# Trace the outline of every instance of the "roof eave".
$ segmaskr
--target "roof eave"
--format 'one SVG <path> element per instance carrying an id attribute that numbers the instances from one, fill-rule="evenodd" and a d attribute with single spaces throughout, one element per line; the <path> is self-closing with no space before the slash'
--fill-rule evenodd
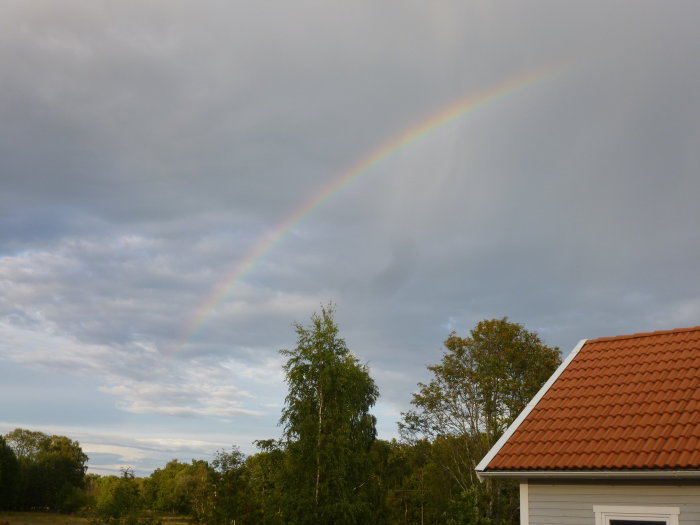
<path id="1" fill-rule="evenodd" d="M 491 478 L 530 479 L 546 478 L 557 479 L 681 479 L 700 478 L 700 470 L 638 470 L 622 471 L 618 470 L 602 471 L 568 471 L 564 470 L 558 471 L 537 470 L 539 471 L 518 470 L 516 471 L 477 471 L 477 475 L 480 480 Z"/>

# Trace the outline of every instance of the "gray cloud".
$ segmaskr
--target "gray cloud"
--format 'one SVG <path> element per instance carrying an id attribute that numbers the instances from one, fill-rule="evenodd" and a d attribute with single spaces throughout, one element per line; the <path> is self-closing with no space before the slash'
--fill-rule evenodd
<path id="1" fill-rule="evenodd" d="M 45 383 L 75 406 L 65 413 L 70 422 L 98 420 L 114 435 L 123 416 L 137 440 L 178 433 L 208 446 L 226 432 L 240 444 L 278 435 L 277 421 L 285 390 L 277 350 L 294 346 L 293 321 L 304 322 L 319 305 L 335 300 L 342 333 L 360 358 L 368 361 L 381 389 L 380 425 L 386 437 L 418 381 L 427 379 L 425 366 L 440 359 L 440 344 L 452 329 L 464 334 L 481 318 L 509 316 L 567 351 L 581 338 L 698 324 L 700 306 L 696 276 L 700 252 L 696 198 L 700 191 L 700 66 L 691 57 L 698 44 L 696 3 L 675 2 L 660 9 L 655 2 L 587 3 L 397 2 L 297 3 L 189 2 L 50 3 L 20 0 L 7 2 L 0 25 L 0 323 L 0 360 L 37 383 L 55 371 L 61 378 Z M 471 93 L 488 90 L 528 72 L 555 69 L 559 72 L 435 130 L 378 163 L 295 224 L 234 285 L 229 277 L 263 237 L 275 232 L 318 191 L 402 133 Z M 95 396 L 80 416 L 80 394 L 68 395 L 67 377 L 83 378 L 83 397 Z M 102 463 L 114 466 L 121 452 L 95 447 Z M 233 284 L 215 307 L 203 307 L 211 293 Z M 185 339 L 182 335 L 203 310 L 200 327 Z M 45 420 L 28 417 L 17 424 L 40 427 Z M 138 464 L 157 466 L 141 451 Z"/>

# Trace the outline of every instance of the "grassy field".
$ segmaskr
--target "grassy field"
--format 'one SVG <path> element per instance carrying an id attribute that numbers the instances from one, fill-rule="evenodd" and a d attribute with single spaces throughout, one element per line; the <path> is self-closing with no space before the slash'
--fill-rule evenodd
<path id="1" fill-rule="evenodd" d="M 49 513 L 25 512 L 0 512 L 0 522 L 7 522 L 12 525 L 88 525 L 89 521 L 87 518 L 69 515 Z M 178 518 L 165 517 L 161 518 L 164 525 L 187 525 L 191 522 L 183 518 Z"/>
<path id="2" fill-rule="evenodd" d="M 90 522 L 85 518 L 67 515 L 48 513 L 24 512 L 0 512 L 0 522 L 6 521 L 11 525 L 49 525 L 53 524 L 64 525 L 86 525 Z"/>

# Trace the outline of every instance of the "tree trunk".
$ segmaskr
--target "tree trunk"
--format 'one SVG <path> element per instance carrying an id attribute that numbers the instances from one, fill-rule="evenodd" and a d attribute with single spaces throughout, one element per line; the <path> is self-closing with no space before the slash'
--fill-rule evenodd
<path id="1" fill-rule="evenodd" d="M 323 393 L 319 391 L 318 396 L 319 400 L 318 417 L 317 445 L 316 448 L 316 468 L 315 491 L 315 504 L 318 508 L 319 498 L 320 474 L 321 467 L 320 462 L 320 456 L 323 415 Z"/>

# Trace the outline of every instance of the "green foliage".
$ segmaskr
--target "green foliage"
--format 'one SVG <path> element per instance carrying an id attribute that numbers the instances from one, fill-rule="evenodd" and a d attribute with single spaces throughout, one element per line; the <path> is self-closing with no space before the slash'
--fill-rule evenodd
<path id="1" fill-rule="evenodd" d="M 227 525 L 242 517 L 241 499 L 244 488 L 241 478 L 241 472 L 244 461 L 244 455 L 234 446 L 230 453 L 223 450 L 217 452 L 211 466 L 200 464 L 201 469 L 196 492 L 192 494 L 192 515 L 197 522 L 209 525 Z"/>
<path id="2" fill-rule="evenodd" d="M 82 504 L 78 492 L 82 489 L 88 457 L 84 454 L 78 442 L 64 436 L 48 435 L 41 432 L 22 429 L 16 429 L 5 436 L 6 442 L 13 450 L 17 457 L 20 471 L 18 506 L 24 509 L 49 509 L 63 511 L 70 511 Z"/>
<path id="3" fill-rule="evenodd" d="M 141 498 L 138 484 L 131 470 L 123 469 L 121 477 L 113 476 L 107 476 L 100 479 L 99 484 L 99 491 L 95 506 L 95 512 L 98 518 L 106 521 L 124 519 L 137 513 L 141 507 Z"/>
<path id="4" fill-rule="evenodd" d="M 0 436 L 0 510 L 6 510 L 15 508 L 20 486 L 20 467 L 15 453 L 2 436 Z"/>
<path id="5" fill-rule="evenodd" d="M 84 489 L 70 483 L 66 482 L 62 486 L 58 494 L 58 503 L 57 510 L 62 513 L 73 513 L 86 506 L 88 502 L 88 500 Z"/>
<path id="6" fill-rule="evenodd" d="M 280 351 L 288 360 L 284 367 L 289 390 L 281 419 L 287 451 L 284 512 L 286 522 L 302 524 L 350 524 L 371 522 L 372 509 L 362 493 L 371 475 L 370 448 L 376 436 L 375 419 L 369 412 L 378 397 L 378 391 L 368 372 L 367 366 L 359 363 L 338 334 L 339 330 L 333 319 L 333 309 L 330 305 L 312 316 L 310 328 L 296 323 L 297 345 L 296 349 Z"/>
<path id="7" fill-rule="evenodd" d="M 153 510 L 182 515 L 190 515 L 194 513 L 194 506 L 201 498 L 201 492 L 206 490 L 209 474 L 209 467 L 205 461 L 194 461 L 190 464 L 182 463 L 173 459 L 162 469 L 157 469 L 144 481 L 143 496 L 145 506 Z"/>
<path id="8" fill-rule="evenodd" d="M 243 523 L 263 523 L 271 525 L 283 523 L 282 516 L 283 495 L 284 491 L 283 477 L 286 453 L 282 443 L 271 439 L 254 441 L 260 452 L 247 458 L 243 467 L 241 475 L 243 480 L 245 492 L 243 496 L 242 513 Z"/>
<path id="9" fill-rule="evenodd" d="M 502 525 L 518 523 L 518 490 L 513 481 L 476 480 L 474 467 L 560 363 L 559 349 L 546 347 L 536 334 L 504 319 L 482 320 L 465 339 L 450 333 L 440 363 L 428 367 L 433 377 L 413 395 L 413 410 L 404 414 L 400 426 L 402 442 L 376 440 L 375 419 L 369 412 L 379 394 L 367 368 L 349 350 L 333 319 L 333 309 L 330 305 L 312 316 L 310 326 L 296 325 L 297 347 L 280 353 L 288 359 L 284 367 L 288 392 L 280 421 L 283 426 L 282 440 L 256 440 L 259 452 L 247 458 L 236 448 L 219 452 L 210 464 L 202 460 L 189 463 L 172 460 L 146 478 L 135 478 L 131 470 L 124 470 L 120 476 L 85 475 L 87 457 L 75 440 L 18 428 L 0 440 L 0 508 L 49 509 L 70 512 L 86 507 L 94 524 L 129 525 L 154 525 L 159 523 L 155 513 L 177 514 L 206 525 L 242 524 L 291 525 L 363 524 Z"/>
<path id="10" fill-rule="evenodd" d="M 49 436 L 41 432 L 18 428 L 4 436 L 6 440 L 14 451 L 18 458 L 29 459 L 36 459 L 38 455 L 45 446 L 45 442 Z"/>
<path id="11" fill-rule="evenodd" d="M 427 367 L 434 375 L 428 384 L 419 383 L 419 392 L 414 394 L 412 404 L 417 408 L 404 414 L 400 428 L 403 438 L 409 442 L 428 438 L 434 445 L 430 457 L 459 487 L 461 496 L 453 502 L 452 509 L 458 509 L 464 521 L 466 513 L 471 516 L 469 523 L 506 523 L 511 521 L 517 501 L 514 484 L 489 480 L 482 484 L 477 481 L 474 468 L 561 362 L 559 350 L 543 344 L 536 333 L 525 330 L 523 326 L 509 322 L 505 318 L 480 321 L 467 338 L 461 338 L 452 332 L 445 342 L 446 349 L 440 364 Z"/>
<path id="12" fill-rule="evenodd" d="M 399 443 L 393 440 L 390 444 L 389 465 L 390 475 L 387 480 L 389 485 L 386 501 L 389 514 L 389 523 L 406 525 L 415 523 L 434 524 L 447 524 L 453 513 L 451 509 L 453 500 L 459 496 L 460 488 L 432 458 L 442 452 L 441 443 L 419 440 L 412 443 Z"/>
<path id="13" fill-rule="evenodd" d="M 144 479 L 135 477 L 131 468 L 123 468 L 120 476 L 100 476 L 96 474 L 90 474 L 86 476 L 85 491 L 86 504 L 91 525 L 161 525 L 162 521 L 154 514 L 151 508 L 147 508 L 144 504 Z"/>

